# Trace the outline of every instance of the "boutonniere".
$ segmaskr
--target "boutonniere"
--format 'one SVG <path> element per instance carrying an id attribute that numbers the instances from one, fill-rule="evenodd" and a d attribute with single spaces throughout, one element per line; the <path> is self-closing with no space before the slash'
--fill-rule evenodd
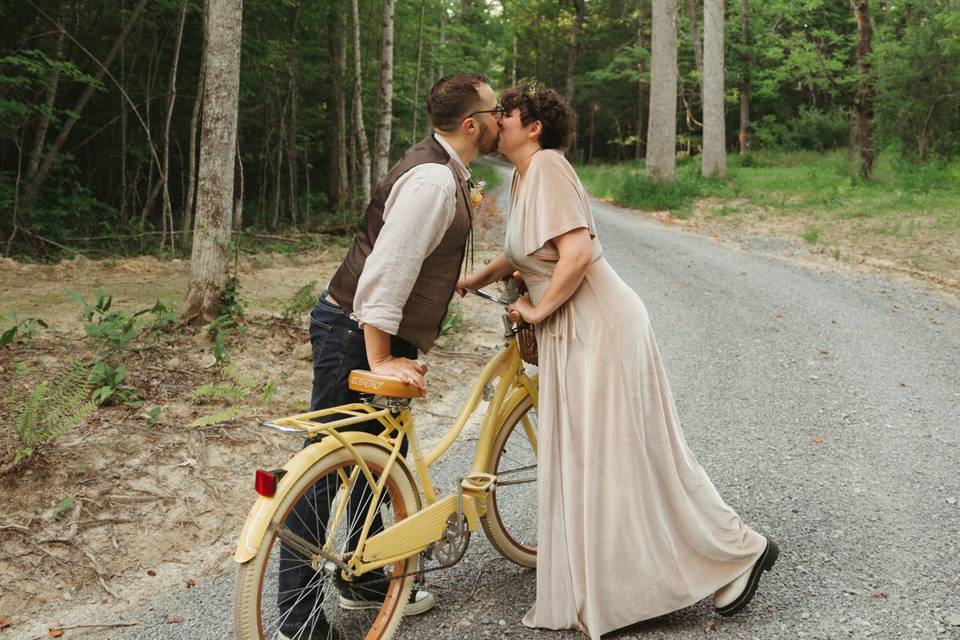
<path id="1" fill-rule="evenodd" d="M 475 183 L 470 183 L 470 201 L 473 206 L 477 206 L 484 200 L 484 191 L 487 183 L 483 180 L 479 180 Z"/>

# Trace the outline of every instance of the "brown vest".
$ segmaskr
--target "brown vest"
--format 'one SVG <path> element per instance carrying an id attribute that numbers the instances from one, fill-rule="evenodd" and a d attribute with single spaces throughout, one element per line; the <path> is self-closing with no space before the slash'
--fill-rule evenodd
<path id="1" fill-rule="evenodd" d="M 398 335 L 424 352 L 428 352 L 439 334 L 442 322 L 455 289 L 464 257 L 466 244 L 472 225 L 472 214 L 469 203 L 469 186 L 460 176 L 443 146 L 431 135 L 411 148 L 379 184 L 367 208 L 355 241 L 328 286 L 330 294 L 347 314 L 353 313 L 355 293 L 365 261 L 370 254 L 384 224 L 383 215 L 385 203 L 395 182 L 405 173 L 415 166 L 426 163 L 447 164 L 457 184 L 455 213 L 453 221 L 437 247 L 423 262 L 417 280 L 403 309 Z"/>

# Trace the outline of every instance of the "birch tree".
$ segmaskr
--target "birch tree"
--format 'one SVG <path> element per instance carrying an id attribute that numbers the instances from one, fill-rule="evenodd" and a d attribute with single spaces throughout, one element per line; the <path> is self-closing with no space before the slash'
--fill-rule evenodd
<path id="1" fill-rule="evenodd" d="M 675 177 L 676 121 L 677 97 L 677 34 L 676 19 L 677 15 L 676 0 L 652 0 L 651 83 L 646 156 L 646 173 L 654 179 L 672 181 Z"/>
<path id="2" fill-rule="evenodd" d="M 701 173 L 706 177 L 726 176 L 726 153 L 724 107 L 724 0 L 704 0 L 704 72 L 701 84 L 703 93 L 703 151 L 701 159 Z"/>
<path id="3" fill-rule="evenodd" d="M 218 315 L 222 294 L 228 279 L 228 264 L 234 192 L 243 0 L 209 0 L 206 17 L 205 71 L 197 203 L 191 264 L 191 276 L 184 315 L 185 322 L 202 324 L 214 320 Z"/>
<path id="4" fill-rule="evenodd" d="M 380 70 L 379 97 L 379 115 L 375 148 L 372 184 L 376 185 L 386 176 L 389 166 L 389 157 L 392 127 L 393 86 L 394 12 L 394 0 L 383 0 Z"/>
<path id="5" fill-rule="evenodd" d="M 362 97 L 363 85 L 363 80 L 361 68 L 361 48 L 358 0 L 351 0 L 351 13 L 353 36 L 353 126 L 359 163 L 360 207 L 365 207 L 370 200 L 371 188 L 371 163 L 368 143 L 364 126 Z"/>

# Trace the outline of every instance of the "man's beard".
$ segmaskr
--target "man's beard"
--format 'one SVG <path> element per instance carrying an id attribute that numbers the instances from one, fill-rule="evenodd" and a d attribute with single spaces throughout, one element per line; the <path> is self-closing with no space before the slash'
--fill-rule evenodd
<path id="1" fill-rule="evenodd" d="M 494 127 L 492 133 L 490 128 L 484 123 L 480 123 L 480 133 L 478 139 L 478 149 L 480 154 L 487 154 L 495 152 L 498 148 L 499 140 L 499 127 Z"/>

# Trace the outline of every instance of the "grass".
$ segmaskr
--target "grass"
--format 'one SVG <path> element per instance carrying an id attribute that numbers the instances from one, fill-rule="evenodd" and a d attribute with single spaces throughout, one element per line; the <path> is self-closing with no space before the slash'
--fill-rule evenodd
<path id="1" fill-rule="evenodd" d="M 957 203 L 960 198 L 960 162 L 915 164 L 903 160 L 891 153 L 879 156 L 873 180 L 866 182 L 854 177 L 845 150 L 825 153 L 805 152 L 754 152 L 746 156 L 730 155 L 728 177 L 708 179 L 699 176 L 699 158 L 678 158 L 676 182 L 669 184 L 660 184 L 645 175 L 642 160 L 610 165 L 590 165 L 577 167 L 585 185 L 598 197 L 611 199 L 621 205 L 646 210 L 669 210 L 678 217 L 688 216 L 694 203 L 702 198 L 742 199 L 754 204 L 772 208 L 783 213 L 829 212 L 831 216 L 843 220 L 884 217 L 890 214 L 921 214 L 931 216 L 939 228 L 960 229 Z M 725 205 L 717 212 L 723 217 L 733 213 L 729 205 Z"/>
<path id="2" fill-rule="evenodd" d="M 624 206 L 650 211 L 668 210 L 677 218 L 695 215 L 723 224 L 788 229 L 791 236 L 812 245 L 833 246 L 840 244 L 858 250 L 865 247 L 886 257 L 898 257 L 912 266 L 955 273 L 958 267 L 948 264 L 960 246 L 960 160 L 913 163 L 890 151 L 878 155 L 873 180 L 860 180 L 845 150 L 828 152 L 759 151 L 743 156 L 729 154 L 727 177 L 706 179 L 699 175 L 699 158 L 678 158 L 675 183 L 660 184 L 646 176 L 642 160 L 604 165 L 583 165 L 576 167 L 583 182 L 593 194 Z M 710 199 L 710 206 L 696 206 L 703 199 Z"/>

